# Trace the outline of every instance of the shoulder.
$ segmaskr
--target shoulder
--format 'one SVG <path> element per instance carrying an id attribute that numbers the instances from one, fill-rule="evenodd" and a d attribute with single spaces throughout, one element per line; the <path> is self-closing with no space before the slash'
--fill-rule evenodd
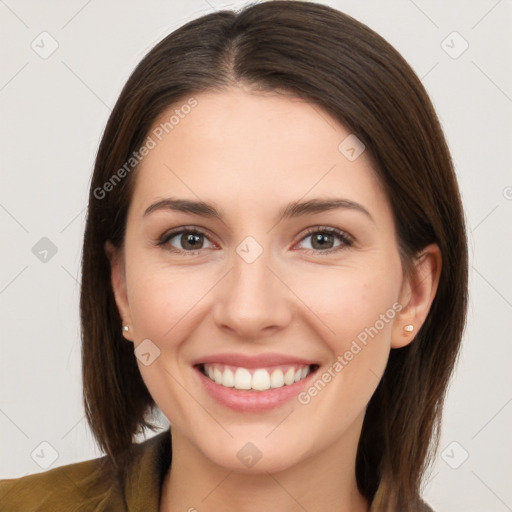
<path id="1" fill-rule="evenodd" d="M 170 436 L 168 430 L 140 443 L 133 444 L 129 450 L 129 464 L 124 468 L 122 473 L 118 472 L 108 456 L 62 466 L 43 472 L 10 479 L 0 480 L 0 512 L 105 512 L 109 511 L 124 512 L 132 502 L 148 501 L 158 503 L 160 489 L 159 485 L 170 462 Z"/>
<path id="2" fill-rule="evenodd" d="M 434 512 L 433 510 L 426 502 L 422 501 L 420 503 L 420 507 L 419 512 Z"/>
<path id="3" fill-rule="evenodd" d="M 111 486 L 103 485 L 100 476 L 108 464 L 106 457 L 62 466 L 40 473 L 32 474 L 17 478 L 0 480 L 0 512 L 10 512 L 15 510 L 19 512 L 68 511 L 81 510 L 76 506 L 84 504 L 91 510 L 103 510 L 97 506 L 114 490 Z"/>

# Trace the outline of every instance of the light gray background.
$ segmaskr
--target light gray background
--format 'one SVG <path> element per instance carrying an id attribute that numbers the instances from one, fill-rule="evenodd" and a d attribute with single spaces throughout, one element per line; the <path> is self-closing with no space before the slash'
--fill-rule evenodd
<path id="1" fill-rule="evenodd" d="M 49 2 L 0 0 L 0 184 L 0 331 L 0 478 L 21 476 L 48 468 L 101 456 L 94 443 L 82 408 L 78 306 L 81 245 L 89 180 L 97 147 L 110 111 L 132 69 L 155 43 L 186 21 L 221 8 L 239 8 L 248 2 L 224 3 L 220 0 L 107 2 L 78 0 Z M 510 225 L 512 204 L 511 148 L 512 76 L 510 67 L 512 3 L 506 0 L 450 1 L 405 0 L 383 1 L 324 1 L 365 23 L 393 44 L 419 74 L 439 113 L 456 165 L 470 231 L 471 301 L 462 354 L 446 402 L 441 445 L 435 464 L 425 484 L 424 496 L 437 512 L 501 512 L 512 509 L 512 414 L 511 339 L 512 286 Z M 43 263 L 31 250 L 42 237 L 50 238 L 58 252 Z M 44 60 L 31 47 L 31 43 L 49 50 L 51 41 L 40 32 L 46 31 L 59 43 L 56 51 Z M 470 46 L 459 57 L 464 41 L 451 33 L 456 30 Z M 58 456 L 51 462 L 52 448 L 39 443 L 47 441 Z"/>

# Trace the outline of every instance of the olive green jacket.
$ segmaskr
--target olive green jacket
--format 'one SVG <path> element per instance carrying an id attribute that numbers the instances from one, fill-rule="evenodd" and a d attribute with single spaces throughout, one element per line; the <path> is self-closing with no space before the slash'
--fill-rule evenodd
<path id="1" fill-rule="evenodd" d="M 169 429 L 141 443 L 132 445 L 130 461 L 122 478 L 116 478 L 114 468 L 107 456 L 95 459 L 62 466 L 40 473 L 28 475 L 18 478 L 0 480 L 0 512 L 159 512 L 160 497 L 163 481 L 171 460 L 171 438 Z"/>
<path id="2" fill-rule="evenodd" d="M 131 445 L 126 472 L 119 478 L 108 456 L 82 462 L 62 466 L 40 473 L 28 475 L 18 478 L 0 480 L 0 512 L 159 512 L 161 490 L 165 475 L 169 467 L 172 455 L 170 430 L 168 429 L 141 443 Z M 433 512 L 427 505 L 418 512 Z"/>

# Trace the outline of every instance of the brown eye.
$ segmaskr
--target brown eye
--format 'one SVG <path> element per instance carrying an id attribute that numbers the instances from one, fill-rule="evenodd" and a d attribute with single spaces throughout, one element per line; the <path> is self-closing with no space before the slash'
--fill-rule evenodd
<path id="1" fill-rule="evenodd" d="M 334 252 L 349 247 L 353 244 L 353 240 L 345 233 L 334 228 L 313 228 L 300 240 L 302 241 L 310 239 L 310 248 L 306 247 L 308 252 Z"/>
<path id="2" fill-rule="evenodd" d="M 196 229 L 182 229 L 173 231 L 165 235 L 158 243 L 158 245 L 163 246 L 167 249 L 174 252 L 192 254 L 196 254 L 196 252 L 206 248 L 204 244 L 208 239 L 204 233 Z"/>

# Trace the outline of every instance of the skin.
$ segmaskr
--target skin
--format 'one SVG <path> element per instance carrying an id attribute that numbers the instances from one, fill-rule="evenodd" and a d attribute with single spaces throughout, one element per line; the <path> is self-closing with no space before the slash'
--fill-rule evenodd
<path id="1" fill-rule="evenodd" d="M 370 504 L 358 492 L 355 476 L 356 451 L 366 407 L 384 371 L 391 349 L 409 344 L 425 319 L 437 289 L 441 265 L 440 249 L 434 244 L 425 248 L 411 276 L 405 277 L 400 259 L 391 209 L 366 151 L 350 162 L 337 147 L 351 133 L 318 107 L 298 98 L 237 88 L 196 95 L 198 104 L 145 158 L 137 170 L 136 184 L 128 215 L 125 244 L 121 251 L 105 244 L 112 270 L 112 284 L 123 324 L 130 325 L 125 337 L 137 346 L 147 338 L 159 348 L 161 354 L 148 367 L 137 360 L 143 378 L 153 398 L 172 425 L 173 461 L 162 490 L 161 511 L 255 511 L 338 510 L 367 511 Z M 254 355 L 270 352 L 295 356 L 318 362 L 320 377 L 362 332 L 397 302 L 402 308 L 368 343 L 306 406 L 293 399 L 274 410 L 257 413 L 238 413 L 215 402 L 202 387 L 190 362 L 204 355 L 232 352 Z M 290 202 L 329 197 L 344 198 L 361 204 L 372 217 L 353 209 L 336 209 L 277 222 L 278 211 Z M 151 203 L 170 197 L 212 202 L 225 214 L 224 221 L 163 209 L 142 216 Z M 161 247 L 154 243 L 173 228 L 194 226 L 207 234 L 197 242 L 198 254 L 175 254 L 168 247 L 191 251 L 178 234 Z M 350 235 L 354 243 L 348 247 L 334 235 L 326 247 L 340 250 L 326 254 L 305 231 L 312 227 L 334 227 Z M 248 235 L 253 237 L 264 251 L 253 263 L 246 263 L 235 250 Z M 250 468 L 241 463 L 236 453 L 249 441 L 261 451 L 261 459 Z M 174 105 L 156 124 L 170 118 Z M 403 331 L 406 324 L 414 325 L 414 333 Z"/>

